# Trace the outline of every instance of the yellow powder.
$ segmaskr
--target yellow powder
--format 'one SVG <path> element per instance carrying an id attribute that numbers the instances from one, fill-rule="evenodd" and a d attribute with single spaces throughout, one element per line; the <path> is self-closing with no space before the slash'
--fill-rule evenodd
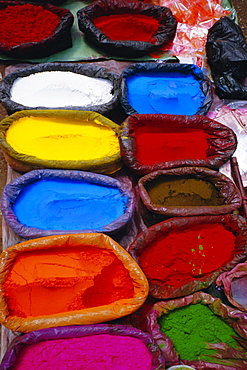
<path id="1" fill-rule="evenodd" d="M 56 118 L 34 117 L 30 116 L 19 119 L 12 124 L 6 133 L 6 141 L 13 149 L 19 153 L 32 156 L 46 160 L 91 160 L 114 155 L 120 152 L 118 137 L 117 133 L 110 128 L 102 124 L 97 120 L 93 121 Z"/>

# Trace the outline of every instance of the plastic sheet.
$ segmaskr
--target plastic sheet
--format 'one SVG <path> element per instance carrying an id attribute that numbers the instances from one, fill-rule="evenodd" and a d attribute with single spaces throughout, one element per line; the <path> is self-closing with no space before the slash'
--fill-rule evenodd
<path id="1" fill-rule="evenodd" d="M 217 171 L 215 171 L 201 167 L 182 167 L 169 170 L 161 170 L 153 172 L 141 178 L 138 183 L 139 195 L 143 205 L 142 210 L 142 217 L 148 225 L 160 222 L 170 217 L 181 217 L 205 215 L 218 215 L 230 213 L 240 208 L 242 203 L 242 198 L 240 193 L 233 181 Z M 186 206 L 181 201 L 180 205 L 168 206 L 169 205 L 154 204 L 147 190 L 147 186 L 162 178 L 165 186 L 165 180 L 169 181 L 169 179 L 176 181 L 182 178 L 201 180 L 213 185 L 217 189 L 218 197 L 218 205 L 199 205 L 193 206 Z M 200 194 L 200 186 L 198 182 L 198 194 L 195 189 L 186 191 L 185 196 Z M 180 194 L 183 194 L 182 189 Z M 174 189 L 174 196 L 176 193 Z"/>
<path id="2" fill-rule="evenodd" d="M 125 57 L 131 58 L 143 56 L 156 49 L 169 43 L 174 38 L 176 30 L 177 23 L 169 8 L 156 6 L 135 1 L 131 2 L 126 0 L 117 1 L 119 0 L 98 0 L 92 4 L 78 11 L 77 15 L 79 24 L 79 28 L 85 35 L 87 39 L 108 53 L 115 54 Z M 159 28 L 153 36 L 150 42 L 126 40 L 113 40 L 106 36 L 99 28 L 94 25 L 94 21 L 97 17 L 114 14 L 124 14 L 126 13 L 146 15 L 157 19 L 160 24 Z"/>
<path id="3" fill-rule="evenodd" d="M 221 317 L 227 324 L 231 326 L 245 342 L 247 338 L 247 328 L 246 324 L 247 316 L 246 314 L 236 309 L 223 304 L 219 298 L 214 298 L 208 294 L 202 292 L 198 292 L 193 294 L 179 299 L 156 303 L 148 315 L 148 331 L 162 349 L 166 359 L 166 366 L 169 366 L 179 364 L 185 364 L 194 367 L 198 370 L 210 369 L 213 370 L 245 370 L 247 365 L 246 352 L 244 352 L 244 348 L 238 351 L 230 347 L 223 343 L 210 344 L 210 348 L 217 350 L 214 358 L 222 363 L 210 363 L 199 360 L 189 361 L 185 359 L 181 359 L 178 354 L 171 339 L 161 332 L 159 325 L 157 321 L 159 317 L 177 308 L 198 303 L 208 306 L 212 312 Z"/>
<path id="4" fill-rule="evenodd" d="M 120 152 L 109 156 L 88 160 L 63 160 L 54 160 L 50 159 L 44 160 L 35 156 L 20 153 L 16 151 L 10 146 L 6 140 L 6 132 L 13 123 L 24 117 L 29 117 L 49 119 L 71 120 L 75 120 L 79 123 L 84 121 L 90 125 L 90 121 L 100 127 L 105 127 L 114 131 L 117 136 L 119 131 L 119 126 L 112 121 L 101 115 L 95 112 L 86 111 L 64 110 L 54 110 L 26 110 L 15 113 L 1 121 L 0 132 L 0 145 L 3 151 L 5 158 L 12 168 L 20 172 L 27 172 L 39 168 L 70 169 L 76 169 L 102 173 L 112 173 L 120 169 L 122 165 Z"/>
<path id="5" fill-rule="evenodd" d="M 247 284 L 247 262 L 237 264 L 231 271 L 222 273 L 216 280 L 216 284 L 224 289 L 224 292 L 229 302 L 234 306 L 243 311 L 247 311 L 247 288 L 246 290 Z"/>
<path id="6" fill-rule="evenodd" d="M 104 115 L 110 112 L 118 105 L 119 87 L 119 79 L 118 75 L 106 69 L 106 68 L 89 64 L 80 64 L 58 63 L 45 63 L 25 68 L 11 73 L 4 77 L 1 82 L 0 93 L 0 101 L 6 109 L 9 115 L 17 111 L 31 109 L 48 109 L 50 108 L 39 106 L 35 107 L 28 107 L 14 101 L 11 96 L 13 85 L 17 79 L 29 76 L 36 73 L 47 71 L 64 71 L 86 76 L 97 79 L 103 79 L 112 82 L 112 98 L 109 102 L 100 105 L 87 107 L 79 106 L 67 106 L 52 108 L 51 109 L 81 110 L 97 112 Z"/>
<path id="7" fill-rule="evenodd" d="M 147 174 L 160 169 L 168 169 L 185 166 L 188 167 L 192 166 L 199 167 L 219 168 L 230 158 L 236 149 L 237 145 L 236 137 L 233 131 L 225 126 L 217 122 L 203 116 L 197 115 L 192 116 L 156 114 L 158 115 L 135 114 L 130 116 L 124 121 L 120 127 L 120 149 L 123 162 L 134 172 L 140 175 Z M 173 129 L 186 128 L 202 129 L 208 136 L 207 140 L 208 146 L 206 159 L 191 159 L 183 158 L 171 161 L 167 161 L 151 164 L 142 163 L 137 159 L 136 138 L 135 131 L 140 127 L 146 127 L 152 131 L 152 128 L 158 128 L 162 133 L 162 127 L 169 129 L 169 127 Z"/>
<path id="8" fill-rule="evenodd" d="M 26 332 L 52 327 L 68 325 L 93 324 L 107 321 L 122 317 L 131 313 L 138 309 L 145 301 L 148 293 L 148 284 L 145 276 L 137 264 L 123 248 L 111 238 L 104 234 L 99 234 L 91 233 L 89 234 L 81 234 L 57 235 L 50 237 L 35 239 L 18 244 L 9 248 L 2 252 L 0 268 L 0 280 L 1 290 L 0 301 L 1 313 L 0 320 L 2 324 L 13 331 Z M 106 250 L 112 252 L 123 264 L 128 271 L 134 286 L 134 294 L 133 298 L 116 300 L 112 303 L 103 306 L 86 308 L 83 309 L 48 315 L 44 315 L 35 317 L 30 316 L 28 317 L 10 316 L 8 308 L 8 303 L 5 299 L 4 288 L 5 281 L 8 276 L 13 264 L 21 253 L 22 257 L 25 252 L 35 253 L 35 251 L 45 252 L 55 248 L 61 252 L 66 248 L 75 247 L 79 248 L 84 245 L 95 247 L 102 251 Z"/>
<path id="9" fill-rule="evenodd" d="M 0 50 L 5 53 L 8 57 L 21 58 L 34 58 L 32 59 L 47 57 L 55 53 L 59 52 L 68 48 L 72 47 L 71 31 L 70 31 L 74 21 L 74 17 L 70 11 L 56 6 L 48 3 L 43 3 L 37 4 L 45 9 L 52 12 L 57 15 L 61 19 L 58 25 L 51 36 L 46 38 L 40 42 L 24 43 L 13 47 L 2 43 L 0 43 Z M 22 1 L 0 0 L 0 9 L 4 9 L 8 6 L 22 5 L 27 3 Z"/>
<path id="10" fill-rule="evenodd" d="M 181 55 L 192 56 L 196 55 L 204 57 L 205 53 L 205 46 L 207 38 L 208 29 L 219 19 L 224 16 L 230 15 L 232 10 L 228 7 L 224 9 L 220 2 L 216 0 L 197 0 L 192 2 L 188 0 L 146 0 L 147 3 L 151 2 L 156 5 L 165 6 L 171 9 L 172 13 L 178 22 L 176 34 L 171 47 L 173 53 L 179 57 Z"/>
<path id="11" fill-rule="evenodd" d="M 235 152 L 233 156 L 237 157 L 240 172 L 244 185 L 247 186 L 247 164 L 245 159 L 247 155 L 247 109 L 245 108 L 234 109 L 234 105 L 232 108 L 227 105 L 223 105 L 217 110 L 208 113 L 207 116 L 212 119 L 232 129 L 236 135 L 238 144 Z M 226 174 L 227 170 L 227 166 L 223 166 L 220 170 L 221 172 Z"/>
<path id="12" fill-rule="evenodd" d="M 216 87 L 216 94 L 222 99 L 247 99 L 247 87 L 243 85 L 243 81 L 247 74 L 247 45 L 244 36 L 240 27 L 227 17 L 224 17 L 217 21 L 209 31 L 206 46 L 206 52 L 209 64 Z"/>
<path id="13" fill-rule="evenodd" d="M 177 287 L 171 285 L 171 283 L 168 284 L 164 281 L 149 278 L 150 293 L 153 297 L 161 299 L 175 298 L 187 295 L 206 288 L 210 286 L 222 272 L 231 270 L 235 266 L 246 259 L 246 237 L 247 233 L 246 224 L 241 222 L 237 215 L 225 215 L 223 216 L 206 216 L 184 217 L 179 217 L 169 220 L 161 222 L 148 228 L 138 235 L 128 248 L 129 252 L 136 261 L 138 262 L 142 252 L 160 238 L 165 238 L 170 231 L 179 231 L 188 230 L 195 225 L 214 224 L 218 223 L 231 232 L 236 236 L 236 242 L 234 251 L 232 256 L 232 260 L 224 264 L 218 269 L 206 274 L 194 278 L 191 281 L 184 283 L 182 279 L 181 286 Z M 174 261 L 178 257 L 174 254 Z M 176 273 L 181 275 L 181 271 Z"/>

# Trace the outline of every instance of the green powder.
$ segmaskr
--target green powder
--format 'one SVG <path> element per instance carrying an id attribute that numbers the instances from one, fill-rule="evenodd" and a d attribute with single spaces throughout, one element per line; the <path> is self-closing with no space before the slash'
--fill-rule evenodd
<path id="1" fill-rule="evenodd" d="M 190 360 L 195 360 L 200 359 L 209 362 L 218 362 L 220 361 L 204 355 L 212 356 L 216 350 L 207 349 L 205 342 L 216 343 L 223 342 L 237 349 L 238 343 L 230 336 L 238 336 L 236 332 L 219 317 L 210 310 L 210 308 L 202 304 L 192 304 L 172 311 L 168 314 L 162 315 L 158 320 L 161 331 L 167 335 L 173 341 L 175 348 L 182 359 Z"/>

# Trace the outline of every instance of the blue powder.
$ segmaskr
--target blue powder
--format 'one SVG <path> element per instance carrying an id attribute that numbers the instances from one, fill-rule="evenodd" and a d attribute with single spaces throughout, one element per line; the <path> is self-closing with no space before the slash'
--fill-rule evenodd
<path id="1" fill-rule="evenodd" d="M 44 180 L 36 181 L 26 186 L 17 198 L 13 206 L 13 210 L 20 223 L 26 226 L 38 228 L 45 230 L 84 230 L 88 229 L 97 230 L 114 221 L 119 217 L 123 215 L 126 209 L 126 205 L 128 201 L 128 197 L 124 196 L 118 188 L 76 180 L 68 180 L 62 179 L 50 180 Z"/>
<path id="2" fill-rule="evenodd" d="M 195 79 L 194 75 L 175 72 L 161 72 L 157 73 L 153 72 L 145 72 L 143 73 L 137 73 L 126 78 L 127 92 L 127 97 L 130 105 L 140 114 L 170 114 L 193 115 L 197 113 L 202 106 L 206 96 L 202 93 L 200 82 Z"/>

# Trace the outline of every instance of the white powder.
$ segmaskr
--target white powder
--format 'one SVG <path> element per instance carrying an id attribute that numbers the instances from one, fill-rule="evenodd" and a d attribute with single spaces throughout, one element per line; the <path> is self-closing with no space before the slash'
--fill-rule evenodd
<path id="1" fill-rule="evenodd" d="M 28 76 L 17 78 L 14 82 L 11 91 L 11 100 L 28 107 L 39 107 L 39 106 L 52 108 L 70 106 L 86 107 L 108 103 L 113 97 L 112 91 L 113 89 L 113 84 L 110 80 L 99 78 L 90 77 L 68 71 L 45 71 L 32 74 Z"/>

